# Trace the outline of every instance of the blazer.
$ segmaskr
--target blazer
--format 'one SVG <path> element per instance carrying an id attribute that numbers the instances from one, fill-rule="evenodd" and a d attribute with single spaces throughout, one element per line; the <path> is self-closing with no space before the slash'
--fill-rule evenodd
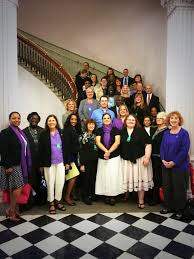
<path id="1" fill-rule="evenodd" d="M 128 76 L 128 86 L 132 85 L 134 82 L 135 84 L 135 82 L 134 78 L 132 78 Z M 122 77 L 121 80 L 121 84 L 124 85 L 124 77 Z"/>
<path id="2" fill-rule="evenodd" d="M 116 106 L 117 108 L 116 104 L 115 106 L 108 108 L 113 111 L 115 115 L 115 118 L 117 118 L 117 114 L 118 116 L 117 111 Z"/>
<path id="3" fill-rule="evenodd" d="M 10 127 L 7 128 L 1 131 L 0 136 L 0 145 L 1 161 L 0 165 L 6 168 L 7 169 L 13 166 L 16 166 L 21 164 L 21 144 L 19 140 L 14 132 Z"/>
<path id="4" fill-rule="evenodd" d="M 149 105 L 148 106 L 148 107 L 150 111 L 152 107 L 156 107 L 158 112 L 160 112 L 160 110 L 159 97 L 153 94 L 152 94 Z M 147 93 L 146 93 L 142 96 L 144 96 L 144 101 L 147 105 Z"/>
<path id="5" fill-rule="evenodd" d="M 87 99 L 85 99 L 81 101 L 79 106 L 78 115 L 79 113 L 80 120 L 87 119 L 89 118 L 88 114 L 87 103 Z M 95 99 L 93 99 L 93 109 L 92 111 L 97 109 L 99 108 L 99 104 L 97 100 Z"/>
<path id="6" fill-rule="evenodd" d="M 51 143 L 50 132 L 49 130 L 45 130 L 40 134 L 39 145 L 39 154 L 40 166 L 43 167 L 51 167 Z M 68 147 L 64 148 L 64 145 L 62 133 L 63 132 L 59 131 L 61 138 L 62 142 L 62 146 L 63 158 L 64 166 L 67 162 L 68 152 Z"/>
<path id="7" fill-rule="evenodd" d="M 65 150 L 69 150 L 65 152 L 65 160 L 66 164 L 70 164 L 73 160 L 72 157 L 76 157 L 80 149 L 79 137 L 79 133 L 76 130 L 76 129 L 70 126 L 69 127 L 65 127 L 63 130 L 63 142 Z"/>

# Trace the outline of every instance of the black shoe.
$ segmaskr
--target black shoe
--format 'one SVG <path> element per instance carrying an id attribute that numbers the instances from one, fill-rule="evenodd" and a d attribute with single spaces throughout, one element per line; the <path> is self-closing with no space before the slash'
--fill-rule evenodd
<path id="1" fill-rule="evenodd" d="M 114 198 L 111 198 L 110 201 L 110 205 L 113 206 L 115 205 L 116 201 Z"/>
<path id="2" fill-rule="evenodd" d="M 84 198 L 83 201 L 86 205 L 92 205 L 92 201 L 88 198 Z"/>
<path id="3" fill-rule="evenodd" d="M 166 214 L 174 212 L 173 211 L 169 209 L 162 209 L 160 212 L 160 214 Z"/>
<path id="4" fill-rule="evenodd" d="M 97 195 L 93 195 L 89 197 L 91 200 L 95 202 L 99 200 L 97 199 L 99 199 Z"/>
<path id="5" fill-rule="evenodd" d="M 149 206 L 153 206 L 157 205 L 157 202 L 155 201 L 149 201 L 148 204 Z"/>
<path id="6" fill-rule="evenodd" d="M 179 212 L 176 212 L 175 217 L 175 219 L 179 220 L 183 217 L 183 213 L 181 211 L 177 211 Z"/>
<path id="7" fill-rule="evenodd" d="M 110 204 L 110 199 L 111 198 L 107 197 L 105 199 L 105 204 Z"/>

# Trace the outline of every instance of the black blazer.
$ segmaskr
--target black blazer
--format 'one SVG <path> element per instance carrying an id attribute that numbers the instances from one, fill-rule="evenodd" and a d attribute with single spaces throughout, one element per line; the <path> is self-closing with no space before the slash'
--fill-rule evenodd
<path id="1" fill-rule="evenodd" d="M 159 113 L 160 109 L 159 100 L 159 97 L 154 95 L 153 93 L 152 96 L 150 100 L 150 102 L 148 106 L 148 107 L 150 111 L 152 107 L 156 107 Z M 147 103 L 146 100 L 147 102 L 147 93 L 145 93 L 144 96 L 144 102 Z"/>
<path id="2" fill-rule="evenodd" d="M 70 164 L 72 161 L 72 156 L 77 156 L 78 153 L 80 149 L 79 137 L 79 133 L 76 130 L 76 129 L 70 126 L 68 127 L 64 127 L 63 134 L 63 142 L 65 150 L 68 150 L 68 152 L 66 152 L 66 156 L 65 160 L 67 164 Z"/>
<path id="3" fill-rule="evenodd" d="M 141 157 L 145 154 L 145 145 L 148 144 L 152 144 L 151 139 L 144 129 L 142 128 L 135 128 L 132 133 L 131 135 L 131 139 L 129 142 L 127 141 L 128 137 L 128 134 L 127 129 L 123 129 L 121 132 L 121 142 L 120 146 L 121 152 L 121 157 L 122 159 L 131 161 L 132 163 L 136 163 L 136 159 L 140 158 Z"/>
<path id="4" fill-rule="evenodd" d="M 154 127 L 150 126 L 150 138 L 151 136 L 151 139 L 154 134 L 157 128 L 158 127 Z M 145 132 L 148 134 L 146 130 L 145 129 L 144 127 Z"/>
<path id="5" fill-rule="evenodd" d="M 115 115 L 115 118 L 117 118 L 117 114 L 118 116 L 116 106 L 114 106 L 109 108 L 109 109 L 113 111 Z"/>
<path id="6" fill-rule="evenodd" d="M 128 76 L 128 86 L 132 85 L 134 82 L 135 84 L 135 82 L 134 78 L 132 78 Z M 121 84 L 124 85 L 124 77 L 122 77 L 121 80 Z"/>
<path id="7" fill-rule="evenodd" d="M 0 165 L 6 168 L 6 169 L 12 167 L 12 166 L 16 166 L 21 164 L 21 144 L 19 140 L 14 132 L 10 127 L 7 128 L 1 131 L 0 136 L 0 143 L 1 161 Z"/>
<path id="8" fill-rule="evenodd" d="M 51 165 L 51 143 L 50 132 L 49 130 L 45 130 L 40 134 L 39 145 L 39 154 L 40 166 L 43 167 L 50 167 Z M 62 142 L 62 150 L 63 154 L 64 166 L 67 162 L 68 150 L 68 148 L 64 148 L 63 138 L 61 130 L 60 132 L 59 130 Z"/>

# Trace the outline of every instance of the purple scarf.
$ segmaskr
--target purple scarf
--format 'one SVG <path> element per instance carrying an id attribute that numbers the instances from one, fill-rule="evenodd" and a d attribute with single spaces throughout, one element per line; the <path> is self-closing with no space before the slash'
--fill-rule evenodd
<path id="1" fill-rule="evenodd" d="M 21 146 L 21 167 L 22 173 L 24 180 L 24 182 L 27 181 L 28 177 L 28 173 L 29 175 L 31 172 L 31 155 L 28 141 L 26 136 L 23 131 L 19 128 L 16 129 L 15 127 L 11 126 L 10 127 L 16 135 L 20 142 Z M 26 156 L 25 155 L 25 145 L 24 141 L 21 136 L 21 134 L 26 141 L 27 141 L 27 145 Z"/>
<path id="2" fill-rule="evenodd" d="M 103 139 L 104 145 L 108 150 L 110 147 L 110 133 L 112 129 L 112 128 L 113 127 L 111 123 L 109 126 L 103 126 L 103 130 L 104 134 Z"/>

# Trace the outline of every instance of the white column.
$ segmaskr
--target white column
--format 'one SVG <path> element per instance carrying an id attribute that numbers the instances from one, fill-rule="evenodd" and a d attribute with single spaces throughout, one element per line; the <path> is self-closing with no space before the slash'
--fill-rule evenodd
<path id="1" fill-rule="evenodd" d="M 194 159 L 194 0 L 161 0 L 162 7 L 167 7 L 167 55 L 166 78 L 166 108 L 167 112 L 171 111 L 176 110 L 180 111 L 184 118 L 184 127 L 189 131 L 191 139 L 191 155 Z"/>
<path id="2" fill-rule="evenodd" d="M 0 129 L 6 126 L 8 122 L 8 115 L 11 111 L 15 110 L 16 96 L 16 92 L 18 80 L 17 61 L 17 10 L 18 0 L 0 0 Z"/>

